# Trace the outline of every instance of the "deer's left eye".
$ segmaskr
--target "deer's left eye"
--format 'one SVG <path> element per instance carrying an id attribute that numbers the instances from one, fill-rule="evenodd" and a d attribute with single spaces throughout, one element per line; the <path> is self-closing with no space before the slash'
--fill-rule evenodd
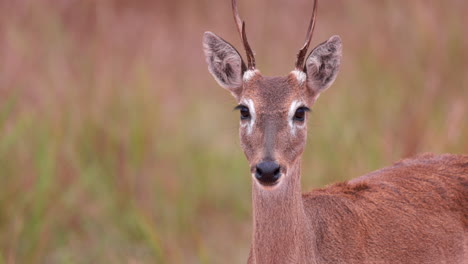
<path id="1" fill-rule="evenodd" d="M 299 121 L 301 122 L 305 120 L 305 116 L 306 112 L 310 111 L 310 109 L 306 107 L 299 107 L 296 111 L 293 118 L 295 121 Z"/>

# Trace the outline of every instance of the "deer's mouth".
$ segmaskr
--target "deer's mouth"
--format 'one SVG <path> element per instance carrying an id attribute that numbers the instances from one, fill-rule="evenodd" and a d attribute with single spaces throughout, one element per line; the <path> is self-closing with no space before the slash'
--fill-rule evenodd
<path id="1" fill-rule="evenodd" d="M 281 180 L 277 180 L 277 181 L 269 183 L 270 182 L 266 183 L 268 182 L 260 182 L 259 180 L 259 182 L 262 186 L 269 187 L 273 187 L 277 185 L 280 181 Z"/>

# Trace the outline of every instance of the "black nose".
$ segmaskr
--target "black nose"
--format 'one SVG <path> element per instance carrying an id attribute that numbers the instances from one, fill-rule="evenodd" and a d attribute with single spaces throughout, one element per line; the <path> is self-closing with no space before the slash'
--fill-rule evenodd
<path id="1" fill-rule="evenodd" d="M 277 182 L 281 175 L 280 170 L 280 165 L 275 162 L 271 161 L 266 161 L 268 162 L 263 162 L 259 163 L 256 167 L 256 171 L 255 175 L 256 179 L 260 181 L 262 184 L 271 185 Z"/>

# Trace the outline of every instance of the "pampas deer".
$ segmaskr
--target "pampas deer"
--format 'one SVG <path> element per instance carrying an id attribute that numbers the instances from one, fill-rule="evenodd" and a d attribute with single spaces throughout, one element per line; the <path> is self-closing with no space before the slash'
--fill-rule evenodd
<path id="1" fill-rule="evenodd" d="M 347 182 L 337 184 L 305 194 L 301 193 L 300 177 L 301 157 L 306 143 L 308 111 L 318 98 L 335 80 L 340 67 L 342 44 L 340 36 L 333 36 L 315 48 L 306 56 L 315 24 L 317 6 L 315 2 L 304 45 L 298 54 L 294 70 L 284 77 L 265 77 L 256 69 L 254 55 L 247 40 L 245 24 L 238 15 L 237 1 L 233 0 L 232 5 L 235 21 L 247 55 L 247 65 L 234 47 L 213 33 L 205 32 L 203 39 L 204 50 L 209 71 L 220 85 L 231 93 L 239 103 L 241 144 L 249 163 L 252 177 L 253 220 L 254 224 L 253 239 L 248 263 L 405 263 L 468 263 L 468 155 L 422 155 L 398 162 L 391 166 L 368 174 Z"/>

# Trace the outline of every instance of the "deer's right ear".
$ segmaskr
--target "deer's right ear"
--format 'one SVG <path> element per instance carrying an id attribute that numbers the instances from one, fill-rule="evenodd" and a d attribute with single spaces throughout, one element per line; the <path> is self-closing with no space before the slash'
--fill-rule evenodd
<path id="1" fill-rule="evenodd" d="M 242 89 L 242 78 L 243 74 L 246 70 L 246 67 L 238 51 L 230 44 L 211 32 L 205 32 L 203 38 L 203 47 L 209 72 L 210 72 L 218 83 L 224 88 L 228 90 L 237 98 L 239 97 Z"/>

